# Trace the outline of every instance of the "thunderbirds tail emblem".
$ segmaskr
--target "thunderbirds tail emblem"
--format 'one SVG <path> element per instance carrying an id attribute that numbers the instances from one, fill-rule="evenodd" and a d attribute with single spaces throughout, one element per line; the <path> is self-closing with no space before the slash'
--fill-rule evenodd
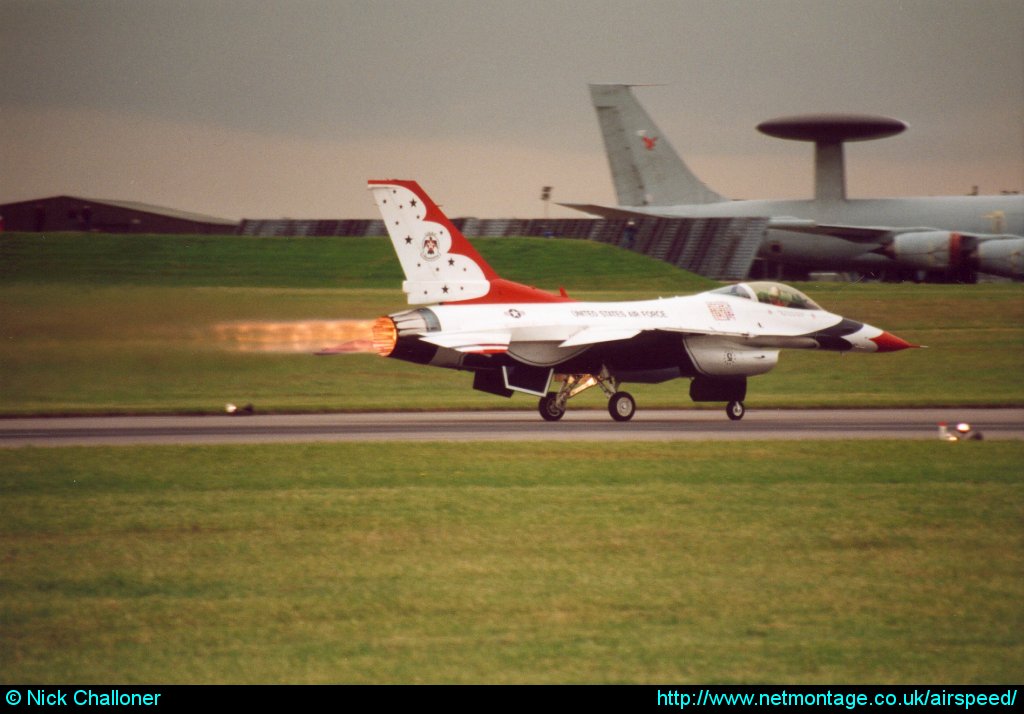
<path id="1" fill-rule="evenodd" d="M 421 256 L 426 260 L 436 260 L 440 255 L 440 246 L 435 233 L 427 233 L 423 240 L 421 251 Z"/>

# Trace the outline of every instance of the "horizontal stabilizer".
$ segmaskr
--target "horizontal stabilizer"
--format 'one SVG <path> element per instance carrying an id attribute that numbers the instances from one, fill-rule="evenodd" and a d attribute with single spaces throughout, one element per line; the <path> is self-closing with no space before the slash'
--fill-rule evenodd
<path id="1" fill-rule="evenodd" d="M 618 328 L 595 327 L 584 329 L 574 335 L 560 344 L 559 347 L 573 347 L 629 339 L 639 334 L 643 330 L 636 328 Z"/>
<path id="2" fill-rule="evenodd" d="M 498 354 L 507 352 L 511 338 L 511 334 L 507 332 L 486 331 L 482 332 L 436 333 L 421 336 L 419 340 L 464 353 L 485 354 Z"/>

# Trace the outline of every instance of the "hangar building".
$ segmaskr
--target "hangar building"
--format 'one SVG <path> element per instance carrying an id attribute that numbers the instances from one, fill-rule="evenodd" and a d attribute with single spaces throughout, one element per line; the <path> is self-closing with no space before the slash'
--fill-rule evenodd
<path id="1" fill-rule="evenodd" d="M 94 231 L 114 233 L 227 234 L 237 233 L 238 222 L 230 220 L 136 202 L 92 199 L 63 195 L 0 205 L 0 213 L 4 230 L 33 232 L 50 231 Z"/>

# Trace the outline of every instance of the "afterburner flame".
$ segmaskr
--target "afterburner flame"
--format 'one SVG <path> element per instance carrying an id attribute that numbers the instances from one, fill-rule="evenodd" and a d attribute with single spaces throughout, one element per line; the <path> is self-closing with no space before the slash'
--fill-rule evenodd
<path id="1" fill-rule="evenodd" d="M 373 353 L 373 320 L 307 320 L 291 322 L 243 322 L 218 324 L 213 328 L 217 339 L 240 351 L 257 352 L 310 353 L 322 354 Z"/>
<path id="2" fill-rule="evenodd" d="M 397 332 L 394 321 L 390 317 L 382 316 L 377 319 L 373 324 L 372 329 L 372 338 L 373 348 L 376 353 L 383 357 L 388 357 L 394 349 L 397 341 Z"/>

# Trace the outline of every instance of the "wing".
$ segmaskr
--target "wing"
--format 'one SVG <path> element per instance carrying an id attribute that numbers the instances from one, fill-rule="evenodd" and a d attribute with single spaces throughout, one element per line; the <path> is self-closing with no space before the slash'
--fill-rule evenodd
<path id="1" fill-rule="evenodd" d="M 773 218 L 769 223 L 768 227 L 772 229 L 816 235 L 823 235 L 842 239 L 857 243 L 867 243 L 884 244 L 889 242 L 896 234 L 933 230 L 926 228 L 899 228 L 880 226 L 859 226 L 835 224 L 823 224 L 813 221 L 790 218 Z"/>

